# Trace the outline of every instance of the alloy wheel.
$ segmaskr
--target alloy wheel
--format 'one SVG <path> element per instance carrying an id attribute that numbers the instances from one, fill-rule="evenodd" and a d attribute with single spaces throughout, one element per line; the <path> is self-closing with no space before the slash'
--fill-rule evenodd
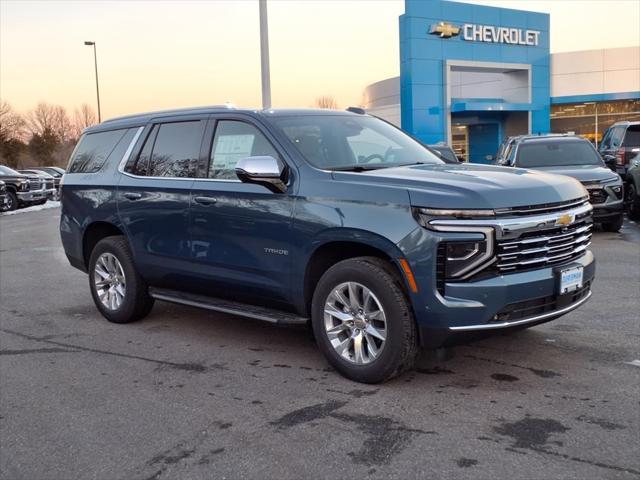
<path id="1" fill-rule="evenodd" d="M 103 306 L 110 310 L 115 310 L 119 309 L 123 302 L 126 294 L 126 280 L 123 268 L 116 256 L 111 253 L 105 252 L 96 261 L 93 274 L 95 288 L 98 297 Z"/>
<path id="2" fill-rule="evenodd" d="M 346 282 L 340 284 L 331 291 L 325 303 L 324 310 L 324 323 L 327 336 L 331 345 L 340 356 L 350 362 L 361 365 L 369 364 L 379 356 L 386 342 L 387 330 L 387 324 L 384 310 L 380 302 L 373 292 L 362 284 L 355 282 Z"/>

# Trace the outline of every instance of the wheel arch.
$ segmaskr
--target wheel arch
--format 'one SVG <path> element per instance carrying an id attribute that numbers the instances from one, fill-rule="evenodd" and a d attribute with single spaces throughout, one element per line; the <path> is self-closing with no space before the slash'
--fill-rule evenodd
<path id="1" fill-rule="evenodd" d="M 309 255 L 304 270 L 304 280 L 302 284 L 302 291 L 304 302 L 303 308 L 305 313 L 310 315 L 311 303 L 316 286 L 321 277 L 330 267 L 339 262 L 350 258 L 363 257 L 374 257 L 384 261 L 389 267 L 389 271 L 397 277 L 404 291 L 408 296 L 407 281 L 399 264 L 399 259 L 403 257 L 401 251 L 387 240 L 378 237 L 366 238 L 360 234 L 360 238 L 343 238 L 328 240 L 316 245 Z"/>
<path id="2" fill-rule="evenodd" d="M 87 226 L 83 234 L 82 249 L 83 258 L 85 269 L 88 269 L 89 261 L 92 252 L 98 242 L 103 239 L 110 236 L 124 236 L 124 232 L 119 228 L 113 224 L 105 221 L 95 221 Z"/>

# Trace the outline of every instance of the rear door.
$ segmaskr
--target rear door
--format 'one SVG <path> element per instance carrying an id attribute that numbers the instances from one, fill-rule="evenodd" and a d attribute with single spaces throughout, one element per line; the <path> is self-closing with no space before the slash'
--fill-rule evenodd
<path id="1" fill-rule="evenodd" d="M 195 178 L 207 116 L 175 117 L 153 122 L 146 127 L 126 165 L 122 166 L 123 174 L 118 186 L 118 213 L 129 238 L 135 261 L 143 277 L 151 284 L 173 288 L 183 285 L 189 278 L 189 263 L 191 255 L 191 240 L 189 230 L 189 209 L 191 188 Z"/>
<path id="2" fill-rule="evenodd" d="M 191 217 L 193 271 L 199 280 L 199 288 L 209 294 L 248 301 L 287 303 L 291 266 L 291 223 L 295 198 L 293 194 L 294 186 L 292 180 L 286 193 L 274 193 L 260 185 L 241 183 L 235 173 L 235 163 L 246 156 L 269 155 L 278 158 L 291 165 L 268 131 L 250 118 L 230 114 L 213 116 L 208 127 L 205 143 L 206 158 L 201 175 L 192 186 Z"/>

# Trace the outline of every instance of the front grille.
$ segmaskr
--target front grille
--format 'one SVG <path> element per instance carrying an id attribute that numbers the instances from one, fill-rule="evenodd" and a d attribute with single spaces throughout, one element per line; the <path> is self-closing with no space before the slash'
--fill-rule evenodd
<path id="1" fill-rule="evenodd" d="M 440 294 L 444 296 L 445 289 L 446 267 L 446 247 L 444 243 L 440 243 L 437 250 L 436 269 L 436 284 L 437 290 Z"/>
<path id="2" fill-rule="evenodd" d="M 595 204 L 600 204 L 605 202 L 607 198 L 607 194 L 603 188 L 590 188 L 589 191 L 589 195 L 590 195 L 589 199 L 590 203 Z"/>
<path id="3" fill-rule="evenodd" d="M 44 181 L 38 178 L 30 178 L 30 190 L 33 191 L 42 190 L 44 187 Z"/>
<path id="4" fill-rule="evenodd" d="M 545 297 L 513 303 L 506 306 L 495 315 L 492 322 L 509 322 L 521 320 L 557 310 L 566 307 L 579 301 L 587 296 L 590 290 L 590 282 L 586 282 L 581 289 L 562 295 L 553 295 Z"/>
<path id="5" fill-rule="evenodd" d="M 524 233 L 514 239 L 506 239 L 497 241 L 497 260 L 495 267 L 499 273 L 509 273 L 563 263 L 577 258 L 583 255 L 591 240 L 593 224 L 589 215 L 566 227 L 556 227 Z"/>

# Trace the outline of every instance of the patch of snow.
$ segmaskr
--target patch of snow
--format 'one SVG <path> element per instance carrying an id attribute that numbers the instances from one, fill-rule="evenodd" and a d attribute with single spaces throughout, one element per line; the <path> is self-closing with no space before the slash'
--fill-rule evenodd
<path id="1" fill-rule="evenodd" d="M 45 209 L 60 208 L 60 201 L 48 201 L 44 204 L 40 205 L 36 205 L 24 208 L 20 208 L 15 210 L 1 213 L 0 215 L 12 215 L 31 212 L 45 210 Z"/>
<path id="2" fill-rule="evenodd" d="M 629 365 L 640 367 L 640 360 L 635 360 L 628 362 L 623 362 Z"/>

